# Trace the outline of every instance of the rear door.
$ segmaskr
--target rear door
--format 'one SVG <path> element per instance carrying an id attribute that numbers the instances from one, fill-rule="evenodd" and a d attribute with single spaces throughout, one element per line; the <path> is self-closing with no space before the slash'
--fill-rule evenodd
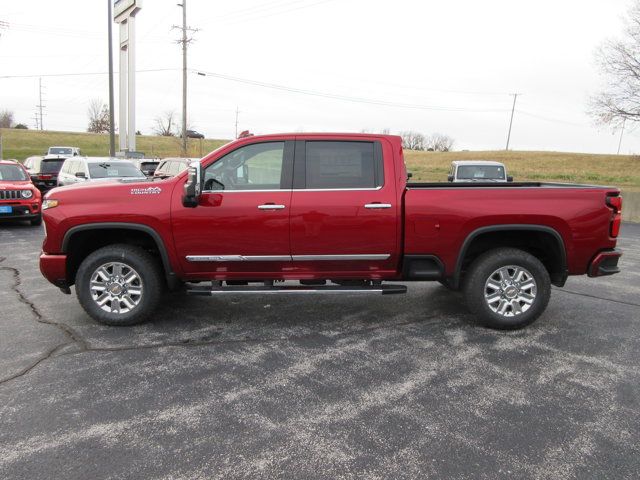
<path id="1" fill-rule="evenodd" d="M 339 276 L 352 275 L 362 278 L 378 278 L 386 272 L 394 272 L 398 263 L 398 217 L 399 207 L 396 203 L 393 157 L 391 147 L 386 141 L 334 140 L 309 139 L 296 141 L 294 173 L 294 186 L 291 204 L 291 250 L 294 266 L 301 271 L 335 273 Z"/>

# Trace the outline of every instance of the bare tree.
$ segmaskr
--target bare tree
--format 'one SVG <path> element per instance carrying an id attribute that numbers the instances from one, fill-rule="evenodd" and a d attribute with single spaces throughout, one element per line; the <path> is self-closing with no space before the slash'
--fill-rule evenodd
<path id="1" fill-rule="evenodd" d="M 596 52 L 596 60 L 605 78 L 605 84 L 603 90 L 591 98 L 589 112 L 598 123 L 611 125 L 616 127 L 626 120 L 635 122 L 640 121 L 640 0 L 635 0 L 629 12 L 622 38 L 612 39 L 604 42 Z"/>
<path id="2" fill-rule="evenodd" d="M 91 133 L 108 133 L 110 122 L 108 106 L 100 99 L 94 97 L 90 102 L 87 112 L 89 119 L 89 124 L 86 130 Z"/>
<path id="3" fill-rule="evenodd" d="M 14 113 L 11 111 L 7 110 L 4 110 L 0 111 L 0 128 L 12 128 L 14 123 Z"/>
<path id="4" fill-rule="evenodd" d="M 389 135 L 390 133 L 390 128 L 386 127 L 388 128 L 383 128 L 380 133 L 384 135 Z"/>
<path id="5" fill-rule="evenodd" d="M 400 133 L 402 140 L 402 144 L 404 149 L 415 150 L 425 150 L 426 139 L 424 135 L 420 133 L 412 131 L 405 131 Z"/>
<path id="6" fill-rule="evenodd" d="M 451 150 L 455 142 L 452 138 L 447 135 L 442 134 L 438 133 L 434 133 L 427 138 L 426 143 L 427 149 L 431 151 L 443 152 L 447 152 Z"/>
<path id="7" fill-rule="evenodd" d="M 174 119 L 175 115 L 175 111 L 167 111 L 162 115 L 157 116 L 154 120 L 155 121 L 155 125 L 153 129 L 154 133 L 161 136 L 175 136 L 177 131 L 177 125 Z"/>

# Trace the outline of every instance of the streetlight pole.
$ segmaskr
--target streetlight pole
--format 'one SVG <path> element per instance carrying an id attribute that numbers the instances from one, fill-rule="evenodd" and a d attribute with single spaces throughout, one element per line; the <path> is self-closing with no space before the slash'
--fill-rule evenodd
<path id="1" fill-rule="evenodd" d="M 187 155 L 187 80 L 187 33 L 186 6 L 187 0 L 183 0 L 181 5 L 183 10 L 182 41 L 183 65 L 183 81 L 182 104 L 182 155 L 186 157 Z"/>
<path id="2" fill-rule="evenodd" d="M 113 52 L 112 29 L 113 16 L 112 13 L 112 0 L 107 0 L 108 6 L 108 56 L 109 78 L 109 151 L 111 157 L 115 157 L 115 139 L 114 116 L 114 91 L 113 68 Z"/>

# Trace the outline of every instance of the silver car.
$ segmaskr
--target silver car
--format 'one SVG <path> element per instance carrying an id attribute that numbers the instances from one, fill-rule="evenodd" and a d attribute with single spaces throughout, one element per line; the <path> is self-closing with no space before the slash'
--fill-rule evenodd
<path id="1" fill-rule="evenodd" d="M 135 166 L 132 161 L 107 157 L 73 157 L 66 159 L 58 175 L 58 186 L 71 185 L 84 182 L 97 181 L 102 181 L 126 179 L 138 179 L 142 180 L 146 178 L 139 168 Z"/>

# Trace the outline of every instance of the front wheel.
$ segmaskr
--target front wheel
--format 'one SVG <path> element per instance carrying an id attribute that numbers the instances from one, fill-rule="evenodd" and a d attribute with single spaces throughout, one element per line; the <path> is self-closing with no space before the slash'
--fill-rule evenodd
<path id="1" fill-rule="evenodd" d="M 485 326 L 498 329 L 517 329 L 529 325 L 543 313 L 549 303 L 551 287 L 549 274 L 543 264 L 534 256 L 524 251 L 513 248 L 500 248 L 486 252 L 473 262 L 465 279 L 464 290 L 467 304 L 471 312 L 477 315 Z"/>
<path id="2" fill-rule="evenodd" d="M 98 322 L 109 325 L 122 326 L 137 324 L 145 320 L 158 305 L 163 288 L 162 273 L 156 260 L 145 249 L 123 244 L 103 247 L 93 252 L 83 260 L 76 275 L 76 292 L 79 302 L 87 313 Z"/>

